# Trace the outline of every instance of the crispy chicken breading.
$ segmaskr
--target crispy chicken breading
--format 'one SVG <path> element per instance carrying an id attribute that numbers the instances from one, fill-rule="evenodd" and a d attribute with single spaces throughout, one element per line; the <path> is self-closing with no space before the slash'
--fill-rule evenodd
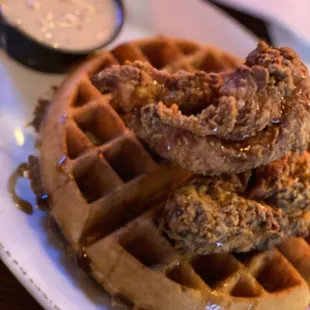
<path id="1" fill-rule="evenodd" d="M 310 156 L 308 152 L 304 152 L 300 157 L 291 153 L 279 161 L 271 163 L 265 167 L 237 175 L 226 175 L 215 177 L 196 177 L 191 183 L 183 185 L 173 193 L 167 203 L 163 217 L 164 221 L 164 228 L 170 239 L 174 241 L 176 246 L 192 253 L 206 255 L 204 254 L 227 252 L 243 252 L 255 249 L 260 250 L 266 249 L 280 243 L 283 239 L 293 236 L 303 236 L 308 235 L 309 217 L 305 216 L 306 212 L 310 210 Z"/>
<path id="2" fill-rule="evenodd" d="M 137 62 L 120 66 L 113 66 L 101 72 L 93 78 L 93 83 L 102 93 L 113 92 L 112 106 L 122 114 L 127 126 L 148 143 L 151 148 L 163 157 L 171 160 L 194 173 L 205 175 L 218 175 L 224 173 L 239 173 L 263 165 L 280 158 L 290 150 L 303 151 L 309 142 L 310 128 L 310 81 L 307 69 L 293 51 L 287 48 L 274 49 L 261 42 L 255 50 L 248 55 L 244 64 L 239 66 L 235 71 L 229 74 L 220 74 L 200 72 L 192 73 L 181 71 L 171 75 L 164 71 L 158 71 L 147 63 Z"/>

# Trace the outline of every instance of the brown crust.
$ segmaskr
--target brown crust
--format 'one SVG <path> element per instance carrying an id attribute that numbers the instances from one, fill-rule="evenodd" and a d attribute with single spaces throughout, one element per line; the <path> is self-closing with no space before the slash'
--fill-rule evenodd
<path id="1" fill-rule="evenodd" d="M 165 223 L 165 230 L 171 239 L 175 242 L 176 246 L 196 254 L 205 255 L 214 253 L 237 252 L 246 252 L 252 250 L 266 250 L 280 243 L 285 239 L 292 236 L 304 236 L 308 235 L 309 220 L 304 217 L 310 209 L 310 155 L 306 151 L 300 156 L 291 153 L 280 160 L 261 168 L 238 175 L 234 175 L 214 177 L 198 177 L 190 183 L 182 186 L 173 193 L 166 205 L 166 211 L 163 216 Z"/>
<path id="2" fill-rule="evenodd" d="M 37 206 L 41 209 L 46 211 L 49 207 L 48 195 L 45 190 L 43 185 L 43 181 L 41 176 L 40 165 L 40 161 L 38 157 L 31 155 L 30 155 L 28 159 L 28 177 L 30 181 L 30 186 L 36 197 Z"/>
<path id="3" fill-rule="evenodd" d="M 51 101 L 47 99 L 39 99 L 34 111 L 34 116 L 32 121 L 30 123 L 29 121 L 29 126 L 32 126 L 35 130 L 37 132 L 41 131 L 40 130 L 41 124 L 44 118 L 44 116 Z"/>
<path id="4" fill-rule="evenodd" d="M 28 125 L 33 127 L 37 133 L 38 131 L 39 133 L 41 125 L 44 119 L 44 117 L 50 104 L 52 99 L 50 98 L 39 98 L 37 102 L 37 104 L 34 110 L 33 116 L 33 120 L 32 121 L 28 123 Z M 58 86 L 52 86 L 51 88 L 51 92 L 49 96 L 53 96 L 58 89 Z"/>
<path id="5" fill-rule="evenodd" d="M 103 93 L 112 92 L 113 96 L 112 104 L 117 111 L 122 112 L 128 127 L 147 142 L 154 151 L 196 174 L 215 175 L 226 173 L 239 173 L 263 165 L 280 158 L 291 150 L 303 151 L 309 142 L 310 124 L 309 99 L 310 81 L 306 67 L 292 50 L 285 48 L 276 49 L 269 47 L 261 41 L 256 50 L 250 53 L 245 62 L 230 74 L 220 74 L 200 72 L 191 73 L 180 71 L 172 75 L 155 69 L 147 63 L 137 62 L 120 66 L 113 66 L 99 73 L 92 81 Z"/>
<path id="6" fill-rule="evenodd" d="M 49 192 L 50 211 L 72 248 L 78 251 L 84 246 L 82 255 L 90 272 L 109 294 L 127 301 L 137 309 L 185 310 L 192 309 L 220 308 L 245 310 L 251 307 L 257 310 L 286 309 L 303 310 L 309 302 L 309 291 L 307 285 L 290 263 L 276 249 L 253 256 L 251 262 L 244 263 L 231 255 L 195 257 L 201 264 L 202 270 L 192 268 L 194 264 L 172 247 L 167 238 L 160 234 L 154 222 L 154 217 L 163 206 L 156 201 L 151 201 L 150 196 L 172 187 L 179 180 L 189 174 L 181 168 L 161 162 L 143 147 L 133 134 L 125 127 L 119 115 L 111 108 L 109 96 L 102 96 L 90 83 L 89 76 L 113 64 L 122 63 L 126 60 L 147 60 L 154 66 L 168 68 L 171 72 L 177 68 L 183 68 L 192 72 L 198 69 L 218 71 L 235 68 L 237 61 L 234 57 L 215 48 L 201 46 L 193 42 L 171 38 L 156 37 L 127 43 L 108 53 L 102 53 L 84 64 L 63 83 L 49 109 L 41 130 L 40 165 L 45 188 Z M 100 145 L 93 144 L 86 134 L 90 130 L 103 139 Z M 93 202 L 87 201 L 84 191 L 86 182 L 97 200 Z M 117 173 L 128 178 L 127 171 L 141 174 L 124 182 Z"/>

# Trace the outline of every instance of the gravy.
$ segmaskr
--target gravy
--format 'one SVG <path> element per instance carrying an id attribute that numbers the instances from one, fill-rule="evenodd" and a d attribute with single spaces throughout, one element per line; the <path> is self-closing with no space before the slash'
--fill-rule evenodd
<path id="1" fill-rule="evenodd" d="M 114 33 L 117 22 L 117 4 L 112 0 L 4 0 L 1 8 L 4 16 L 13 26 L 17 27 L 29 36 L 44 44 L 56 49 L 60 49 L 75 52 L 89 51 L 97 48 L 104 44 Z"/>

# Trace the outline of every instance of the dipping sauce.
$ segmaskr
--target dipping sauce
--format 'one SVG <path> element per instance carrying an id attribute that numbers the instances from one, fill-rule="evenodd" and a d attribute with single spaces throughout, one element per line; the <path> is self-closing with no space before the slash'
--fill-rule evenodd
<path id="1" fill-rule="evenodd" d="M 111 0 L 4 0 L 1 6 L 3 15 L 10 24 L 18 28 L 29 36 L 43 44 L 53 48 L 70 52 L 82 53 L 93 50 L 100 47 L 113 36 L 120 20 L 118 21 L 119 8 L 115 1 Z"/>

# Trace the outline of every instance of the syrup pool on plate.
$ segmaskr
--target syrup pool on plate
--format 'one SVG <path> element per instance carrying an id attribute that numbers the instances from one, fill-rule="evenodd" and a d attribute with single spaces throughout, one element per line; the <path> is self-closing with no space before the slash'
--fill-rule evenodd
<path id="1" fill-rule="evenodd" d="M 93 50 L 100 47 L 112 37 L 119 23 L 118 19 L 119 9 L 116 1 L 110 0 L 4 0 L 1 5 L 2 14 L 8 22 L 19 29 L 30 37 L 43 44 L 52 48 L 57 49 L 74 52 L 81 52 L 89 50 Z"/>

